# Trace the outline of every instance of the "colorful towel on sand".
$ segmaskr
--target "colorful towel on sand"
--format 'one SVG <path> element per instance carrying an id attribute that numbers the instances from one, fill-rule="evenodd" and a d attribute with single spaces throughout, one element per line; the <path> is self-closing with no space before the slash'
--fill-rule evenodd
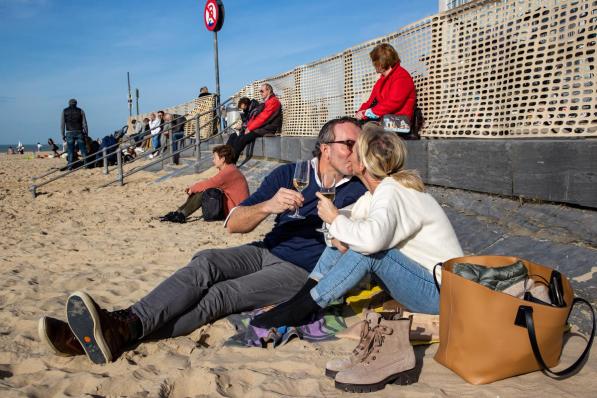
<path id="1" fill-rule="evenodd" d="M 299 327 L 283 327 L 267 329 L 255 327 L 249 324 L 253 317 L 265 311 L 265 309 L 261 309 L 245 313 L 231 315 L 227 318 L 231 324 L 235 327 L 237 333 L 228 339 L 225 345 L 235 345 L 255 347 L 266 347 L 271 342 L 274 348 L 285 344 L 294 337 L 307 341 L 314 342 L 336 339 L 335 333 L 346 328 L 346 323 L 341 315 L 338 307 L 329 307 L 325 310 L 314 315 L 310 323 Z"/>

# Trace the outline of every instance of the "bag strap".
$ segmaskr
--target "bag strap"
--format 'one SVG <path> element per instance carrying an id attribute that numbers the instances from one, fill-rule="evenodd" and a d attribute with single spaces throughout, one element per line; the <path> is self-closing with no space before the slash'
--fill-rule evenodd
<path id="1" fill-rule="evenodd" d="M 586 346 L 580 357 L 571 365 L 567 368 L 560 371 L 553 371 L 546 365 L 540 352 L 539 346 L 537 342 L 536 335 L 532 313 L 534 309 L 530 306 L 520 306 L 516 319 L 515 324 L 525 327 L 527 329 L 530 342 L 534 355 L 542 370 L 549 375 L 557 378 L 569 376 L 576 371 L 588 356 L 594 339 L 595 331 L 595 313 L 590 303 L 582 298 L 574 298 L 570 313 L 577 303 L 586 304 L 590 309 L 592 317 L 592 327 L 590 336 Z"/>
<path id="2" fill-rule="evenodd" d="M 443 264 L 440 262 L 435 265 L 433 269 L 433 277 L 436 288 L 438 292 L 439 294 L 440 292 L 440 287 L 436 274 L 436 268 L 439 267 L 441 268 Z"/>

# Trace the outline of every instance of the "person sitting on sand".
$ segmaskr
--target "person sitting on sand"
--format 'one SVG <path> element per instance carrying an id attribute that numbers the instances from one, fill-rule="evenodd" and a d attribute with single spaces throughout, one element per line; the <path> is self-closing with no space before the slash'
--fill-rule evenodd
<path id="1" fill-rule="evenodd" d="M 386 131 L 378 126 L 367 126 L 355 145 L 352 162 L 355 175 L 364 183 L 369 191 L 353 205 L 350 218 L 341 214 L 331 201 L 319 193 L 318 215 L 329 225 L 333 246 L 325 250 L 302 290 L 289 301 L 254 318 L 250 324 L 260 327 L 294 326 L 305 323 L 313 313 L 341 297 L 353 287 L 368 273 L 373 273 L 389 291 L 392 297 L 411 311 L 432 314 L 439 314 L 439 294 L 435 286 L 432 271 L 435 264 L 463 255 L 458 239 L 450 222 L 441 207 L 431 195 L 424 192 L 424 185 L 417 173 L 403 168 L 406 157 L 406 146 L 395 133 Z"/>
<path id="2" fill-rule="evenodd" d="M 231 146 L 227 145 L 221 145 L 213 148 L 213 163 L 218 172 L 216 175 L 204 181 L 198 182 L 191 186 L 186 188 L 185 191 L 188 196 L 184 204 L 179 207 L 177 211 L 171 212 L 162 217 L 160 221 L 167 221 L 179 223 L 185 223 L 188 217 L 202 206 L 203 191 L 212 188 L 220 189 L 223 193 L 226 199 L 224 205 L 224 216 L 227 216 L 230 210 L 237 206 L 249 196 L 249 191 L 247 182 L 244 176 L 237 168 L 233 162 L 235 157 Z"/>
<path id="3" fill-rule="evenodd" d="M 55 144 L 52 138 L 49 138 L 47 143 L 53 153 L 54 157 L 60 157 L 61 154 L 58 151 L 59 147 Z"/>
<path id="4" fill-rule="evenodd" d="M 66 304 L 68 323 L 45 316 L 38 322 L 38 331 L 41 339 L 58 355 L 75 355 L 85 353 L 92 362 L 101 364 L 113 361 L 129 346 L 143 339 L 167 338 L 184 335 L 228 315 L 286 301 L 302 287 L 325 247 L 323 235 L 316 231 L 323 221 L 317 216 L 317 193 L 320 188 L 320 175 L 337 175 L 335 203 L 342 208 L 355 202 L 365 191 L 363 184 L 352 176 L 351 151 L 361 131 L 358 120 L 351 118 L 341 118 L 330 121 L 323 126 L 318 136 L 308 185 L 299 193 L 293 187 L 294 163 L 281 165 L 266 176 L 257 191 L 230 212 L 225 224 L 229 233 L 247 233 L 252 231 L 271 215 L 275 215 L 274 228 L 264 236 L 263 241 L 232 247 L 204 250 L 195 254 L 189 264 L 160 283 L 155 289 L 128 308 L 114 311 L 103 310 L 87 293 L 79 291 L 70 295 Z M 299 207 L 304 219 L 294 219 L 290 213 Z"/>

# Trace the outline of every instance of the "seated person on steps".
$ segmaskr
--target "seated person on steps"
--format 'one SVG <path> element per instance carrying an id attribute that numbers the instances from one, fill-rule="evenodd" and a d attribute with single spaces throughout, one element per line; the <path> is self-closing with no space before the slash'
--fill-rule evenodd
<path id="1" fill-rule="evenodd" d="M 177 211 L 171 212 L 162 217 L 160 221 L 167 221 L 180 223 L 184 223 L 189 216 L 201 207 L 203 192 L 207 189 L 212 188 L 216 188 L 221 190 L 226 198 L 224 206 L 224 216 L 227 216 L 230 210 L 237 206 L 249 196 L 249 191 L 247 182 L 244 176 L 233 163 L 234 154 L 232 148 L 228 145 L 221 145 L 213 148 L 213 163 L 218 171 L 216 175 L 204 181 L 200 181 L 185 189 L 188 197 L 185 203 L 179 207 Z"/>
<path id="2" fill-rule="evenodd" d="M 268 134 L 275 134 L 281 131 L 283 118 L 282 107 L 280 102 L 274 93 L 271 85 L 267 83 L 263 83 L 260 89 L 260 96 L 264 102 L 252 110 L 249 103 L 247 110 L 243 111 L 248 113 L 248 119 L 245 129 L 238 134 L 231 134 L 227 142 L 227 144 L 232 146 L 236 154 L 235 164 L 242 152 L 247 145 L 255 141 L 256 137 L 262 137 Z M 239 107 L 242 105 L 239 100 Z"/>

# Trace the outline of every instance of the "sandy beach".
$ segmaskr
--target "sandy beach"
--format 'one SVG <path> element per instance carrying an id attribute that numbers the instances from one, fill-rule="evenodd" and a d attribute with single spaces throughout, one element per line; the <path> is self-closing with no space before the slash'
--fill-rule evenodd
<path id="1" fill-rule="evenodd" d="M 39 196 L 34 200 L 28 190 L 31 177 L 65 162 L 60 159 L 32 159 L 1 155 L 0 160 L 0 218 L 2 222 L 0 243 L 0 395 L 4 397 L 50 397 L 54 396 L 91 397 L 201 397 L 357 396 L 334 389 L 334 381 L 324 376 L 324 363 L 333 356 L 350 352 L 355 342 L 340 340 L 313 344 L 298 340 L 276 349 L 245 348 L 224 346 L 225 341 L 235 332 L 226 319 L 204 327 L 187 336 L 155 342 L 144 342 L 106 366 L 94 365 L 83 356 L 66 358 L 53 355 L 37 336 L 37 321 L 43 314 L 65 319 L 65 300 L 74 290 L 85 290 L 108 309 L 126 307 L 144 295 L 169 274 L 187 263 L 196 251 L 207 248 L 233 246 L 260 239 L 271 226 L 271 221 L 265 222 L 250 234 L 229 236 L 221 224 L 196 221 L 182 225 L 159 222 L 156 217 L 176 208 L 184 198 L 184 188 L 198 179 L 210 176 L 214 171 L 168 179 L 159 183 L 154 182 L 160 173 L 141 172 L 127 179 L 125 186 L 98 187 L 116 175 L 103 176 L 100 169 L 86 170 L 41 188 Z M 567 380 L 555 381 L 538 372 L 482 386 L 471 386 L 432 359 L 437 346 L 416 349 L 423 360 L 423 367 L 418 383 L 408 386 L 389 385 L 385 390 L 365 396 L 388 397 L 478 396 L 485 397 L 560 397 L 567 396 L 588 397 L 597 395 L 597 355 L 594 351 L 580 373 Z M 562 358 L 568 364 L 578 355 L 584 341 L 576 337 L 570 339 Z M 355 315 L 347 321 L 352 324 L 360 319 Z"/>

